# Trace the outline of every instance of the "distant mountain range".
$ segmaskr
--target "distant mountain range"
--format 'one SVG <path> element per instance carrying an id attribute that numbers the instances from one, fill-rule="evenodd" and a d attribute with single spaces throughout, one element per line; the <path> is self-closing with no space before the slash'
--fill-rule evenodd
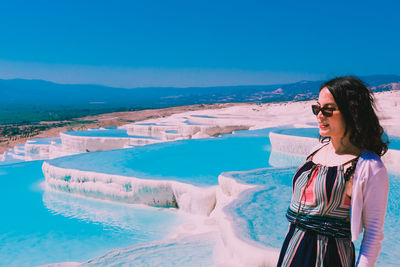
<path id="1" fill-rule="evenodd" d="M 40 80 L 13 79 L 9 80 L 0 79 L 0 105 L 4 107 L 11 106 L 24 106 L 47 107 L 62 106 L 100 108 L 109 107 L 122 107 L 139 109 L 146 108 L 155 108 L 184 105 L 235 102 L 269 102 L 312 99 L 318 95 L 318 90 L 323 81 L 300 81 L 295 83 L 268 85 L 197 87 L 178 88 L 172 87 L 149 87 L 126 89 L 109 87 L 97 85 L 61 84 Z M 373 75 L 360 77 L 375 91 L 400 90 L 400 75 Z"/>

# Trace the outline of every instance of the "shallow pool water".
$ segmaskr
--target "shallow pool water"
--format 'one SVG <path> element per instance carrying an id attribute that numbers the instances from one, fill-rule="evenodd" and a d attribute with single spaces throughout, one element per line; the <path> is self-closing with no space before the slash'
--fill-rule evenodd
<path id="1" fill-rule="evenodd" d="M 291 181 L 296 169 L 297 168 L 272 168 L 246 172 L 240 172 L 232 174 L 231 177 L 248 184 L 256 185 L 260 185 L 260 187 L 243 192 L 240 196 L 240 198 L 225 208 L 228 213 L 236 217 L 235 222 L 238 234 L 247 239 L 254 240 L 268 246 L 278 248 L 280 247 L 288 227 L 288 224 L 285 218 L 286 211 L 290 203 L 291 189 Z"/>
<path id="2" fill-rule="evenodd" d="M 186 120 L 182 122 L 187 125 L 207 125 L 203 123 L 199 123 L 188 121 L 190 120 Z"/>
<path id="3" fill-rule="evenodd" d="M 189 116 L 194 117 L 197 118 L 195 117 L 200 118 L 217 118 L 215 116 L 203 115 L 191 115 Z"/>
<path id="4" fill-rule="evenodd" d="M 400 150 L 400 137 L 396 136 L 389 136 L 389 142 L 390 140 L 389 147 L 389 148 L 393 149 Z"/>
<path id="5" fill-rule="evenodd" d="M 95 129 L 84 131 L 72 131 L 66 132 L 63 134 L 75 136 L 92 137 L 102 137 L 129 138 L 133 138 L 152 139 L 159 140 L 159 138 L 148 136 L 144 136 L 130 135 L 128 134 L 126 129 L 119 129 L 115 127 L 109 127 L 111 128 L 99 129 Z"/>
<path id="6" fill-rule="evenodd" d="M 184 140 L 155 144 L 129 149 L 88 153 L 49 161 L 50 165 L 71 169 L 76 169 L 111 174 L 115 174 L 147 179 L 173 180 L 198 185 L 216 185 L 218 181 L 218 175 L 225 171 L 249 170 L 269 166 L 270 144 L 268 136 L 270 130 L 242 131 L 217 138 Z"/>
<path id="7" fill-rule="evenodd" d="M 185 237 L 177 239 L 155 242 L 149 244 L 112 251 L 102 256 L 83 263 L 86 266 L 151 266 L 174 267 L 179 266 L 192 267 L 208 267 L 214 265 L 214 250 L 218 233 L 212 232 L 203 234 Z"/>
<path id="8" fill-rule="evenodd" d="M 0 181 L 6 189 L 0 197 L 1 203 L 7 203 L 3 209 L 3 215 L 9 219 L 0 221 L 0 244 L 7 244 L 0 246 L 0 261 L 7 266 L 27 266 L 70 261 L 82 262 L 100 256 L 111 250 L 163 239 L 187 219 L 174 210 L 145 207 L 94 200 L 62 193 L 43 190 L 42 185 L 44 179 L 41 168 L 42 161 L 29 162 L 0 166 Z M 92 166 L 97 171 L 114 170 L 123 174 L 135 168 L 153 178 L 157 176 L 166 179 L 178 179 L 203 185 L 216 184 L 218 175 L 225 170 L 244 170 L 267 166 L 270 146 L 267 138 L 269 130 L 251 132 L 244 131 L 214 139 L 194 140 L 187 140 L 141 147 L 137 149 L 95 152 L 52 160 L 72 167 Z M 198 246 L 207 253 L 213 247 L 207 243 Z M 210 262 L 210 258 L 204 258 L 203 262 Z M 249 153 L 255 157 L 248 157 Z M 175 253 L 172 248 L 170 253 Z M 182 245 L 178 242 L 177 247 Z"/>
<path id="9" fill-rule="evenodd" d="M 164 238 L 180 224 L 187 220 L 172 209 L 160 209 L 141 206 L 126 205 L 77 197 L 67 194 L 43 191 L 41 184 L 44 180 L 41 169 L 42 161 L 33 161 L 35 162 L 22 163 L 0 167 L 0 182 L 3 189 L 0 198 L 2 205 L 2 218 L 0 222 L 0 266 L 33 266 L 55 262 L 78 261 L 84 261 L 103 254 L 113 249 L 126 247 Z"/>
<path id="10" fill-rule="evenodd" d="M 42 161 L 31 162 L 0 166 L 0 181 L 4 189 L 0 197 L 3 213 L 0 222 L 0 263 L 9 266 L 31 266 L 55 262 L 101 260 L 99 256 L 105 254 L 112 257 L 102 258 L 111 262 L 131 260 L 138 255 L 138 262 L 149 262 L 150 254 L 153 262 L 162 262 L 162 258 L 177 253 L 176 261 L 171 261 L 170 267 L 180 260 L 190 265 L 190 251 L 196 251 L 206 267 L 212 260 L 204 255 L 211 255 L 213 244 L 208 242 L 187 241 L 187 246 L 180 242 L 160 243 L 153 246 L 147 251 L 141 244 L 164 238 L 187 219 L 174 210 L 113 203 L 44 190 L 41 185 L 44 180 L 41 169 Z M 288 226 L 285 215 L 290 200 L 291 188 L 291 180 L 296 167 L 250 170 L 298 162 L 300 158 L 291 158 L 283 154 L 270 152 L 271 147 L 268 136 L 271 131 L 278 131 L 295 134 L 295 129 L 290 131 L 279 128 L 238 132 L 211 139 L 184 140 L 150 145 L 129 149 L 89 153 L 50 160 L 50 164 L 60 167 L 131 176 L 147 179 L 169 179 L 202 186 L 216 185 L 218 175 L 225 171 L 241 171 L 232 174 L 233 178 L 261 187 L 244 192 L 240 197 L 240 201 L 236 201 L 225 209 L 231 214 L 239 234 L 262 244 L 276 248 L 280 247 Z M 400 174 L 390 173 L 390 188 L 388 209 L 384 231 L 385 237 L 379 263 L 383 266 L 399 266 L 400 236 L 397 230 L 400 223 Z M 106 252 L 119 248 L 124 254 L 120 257 Z M 308 130 L 298 134 L 304 136 L 312 132 Z M 126 248 L 137 245 L 131 249 Z"/>
<path id="11" fill-rule="evenodd" d="M 153 125 L 157 125 L 157 123 L 135 123 L 135 125 L 150 125 L 148 126 Z"/>
<path id="12" fill-rule="evenodd" d="M 46 138 L 32 139 L 27 141 L 27 143 L 32 144 L 61 144 L 61 139 L 59 137 L 55 137 L 53 138 Z"/>
<path id="13" fill-rule="evenodd" d="M 292 192 L 291 185 L 292 178 L 296 170 L 295 168 L 272 168 L 246 172 L 233 173 L 231 176 L 243 182 L 251 184 L 260 184 L 259 188 L 246 191 L 240 195 L 240 199 L 227 206 L 225 209 L 231 216 L 235 217 L 234 221 L 238 234 L 244 237 L 278 249 L 282 246 L 283 240 L 288 229 L 288 222 L 285 217 L 286 211 L 290 203 L 291 193 Z M 384 234 L 385 238 L 382 244 L 382 249 L 376 266 L 400 266 L 400 234 L 397 229 L 400 224 L 400 174 L 389 172 L 390 188 L 387 211 L 384 228 Z M 361 240 L 355 241 L 356 252 L 358 253 L 361 244 Z M 362 233 L 359 238 L 362 239 Z"/>

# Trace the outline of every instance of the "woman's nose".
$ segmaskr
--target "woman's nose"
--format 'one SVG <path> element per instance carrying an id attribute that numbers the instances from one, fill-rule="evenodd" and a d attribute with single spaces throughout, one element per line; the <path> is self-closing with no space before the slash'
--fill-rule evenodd
<path id="1" fill-rule="evenodd" d="M 325 117 L 322 113 L 321 109 L 316 116 L 318 120 L 319 119 L 322 117 Z"/>

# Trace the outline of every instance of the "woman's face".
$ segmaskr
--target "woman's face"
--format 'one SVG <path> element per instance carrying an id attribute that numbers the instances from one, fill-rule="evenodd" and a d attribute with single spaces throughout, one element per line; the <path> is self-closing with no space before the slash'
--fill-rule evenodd
<path id="1" fill-rule="evenodd" d="M 340 139 L 344 134 L 346 125 L 343 117 L 337 106 L 333 96 L 326 87 L 321 90 L 319 94 L 318 103 L 321 108 L 326 107 L 333 108 L 335 109 L 330 117 L 323 115 L 321 111 L 317 114 L 317 118 L 319 127 L 319 132 L 321 136 L 328 137 L 332 139 Z"/>

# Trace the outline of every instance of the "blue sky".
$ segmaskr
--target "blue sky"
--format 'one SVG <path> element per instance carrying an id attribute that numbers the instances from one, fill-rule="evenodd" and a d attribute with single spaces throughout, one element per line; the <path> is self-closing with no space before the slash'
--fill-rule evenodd
<path id="1" fill-rule="evenodd" d="M 254 84 L 266 84 L 297 81 L 304 79 L 317 80 L 345 74 L 365 75 L 374 74 L 400 74 L 400 21 L 397 16 L 400 9 L 400 1 L 233 1 L 120 1 L 116 0 L 110 1 L 0 1 L 0 78 L 37 78 L 63 83 L 92 83 L 123 87 L 154 86 L 200 86 Z"/>

